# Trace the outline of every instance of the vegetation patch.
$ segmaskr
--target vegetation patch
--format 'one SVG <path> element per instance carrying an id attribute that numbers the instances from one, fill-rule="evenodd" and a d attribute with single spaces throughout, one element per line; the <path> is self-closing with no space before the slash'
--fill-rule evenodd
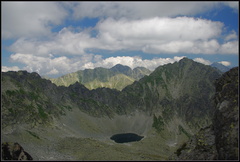
<path id="1" fill-rule="evenodd" d="M 41 105 L 37 104 L 38 108 L 38 111 L 41 118 L 46 119 L 48 116 L 47 115 L 44 111 Z"/>
<path id="2" fill-rule="evenodd" d="M 164 131 L 164 122 L 162 117 L 161 116 L 157 117 L 156 117 L 154 113 L 153 118 L 153 122 L 152 127 L 154 127 L 157 131 L 158 132 L 162 131 L 163 129 Z"/>
<path id="3" fill-rule="evenodd" d="M 21 87 L 18 91 L 19 94 L 25 94 L 26 93 Z"/>
<path id="4" fill-rule="evenodd" d="M 172 116 L 173 118 L 174 111 L 173 113 L 173 108 L 170 106 L 168 106 L 172 103 L 168 102 L 164 105 L 164 111 L 163 109 L 162 116 L 163 116 L 165 121 L 168 120 L 166 121 L 171 120 Z"/>
<path id="5" fill-rule="evenodd" d="M 29 94 L 32 100 L 37 100 L 39 98 L 39 94 L 38 96 L 35 92 L 29 92 Z"/>
<path id="6" fill-rule="evenodd" d="M 7 89 L 6 94 L 9 96 L 13 96 L 17 94 L 17 92 L 13 90 L 14 91 L 8 90 Z"/>

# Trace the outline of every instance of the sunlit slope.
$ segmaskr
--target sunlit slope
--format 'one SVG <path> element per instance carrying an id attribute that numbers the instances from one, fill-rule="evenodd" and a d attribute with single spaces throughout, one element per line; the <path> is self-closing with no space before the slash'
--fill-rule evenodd
<path id="1" fill-rule="evenodd" d="M 78 82 L 84 85 L 89 89 L 94 89 L 104 87 L 121 90 L 127 86 L 128 85 L 132 84 L 135 80 L 139 80 L 141 78 L 146 75 L 150 75 L 151 71 L 143 67 L 138 67 L 133 69 L 133 70 L 129 67 L 118 64 L 117 65 L 109 69 L 98 67 L 100 68 L 90 69 L 80 70 L 76 72 L 67 74 L 58 78 L 51 78 L 50 80 L 54 83 L 59 86 L 68 86 L 75 83 L 76 82 Z"/>
<path id="2" fill-rule="evenodd" d="M 109 78 L 107 82 L 102 82 L 96 79 L 90 82 L 87 82 L 85 85 L 87 88 L 91 90 L 92 89 L 100 88 L 104 87 L 108 88 L 121 90 L 127 86 L 125 85 L 129 85 L 131 84 L 135 81 L 134 79 L 123 74 L 118 74 Z"/>

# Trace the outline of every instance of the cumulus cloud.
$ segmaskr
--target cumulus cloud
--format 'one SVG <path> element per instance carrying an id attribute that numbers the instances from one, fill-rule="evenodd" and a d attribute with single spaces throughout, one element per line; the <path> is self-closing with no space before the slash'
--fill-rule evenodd
<path id="1" fill-rule="evenodd" d="M 208 60 L 206 60 L 202 58 L 194 58 L 196 59 L 193 59 L 194 61 L 207 65 L 213 64 Z"/>
<path id="2" fill-rule="evenodd" d="M 238 54 L 239 50 L 239 42 L 237 41 L 230 41 L 228 42 L 227 42 L 221 45 L 220 50 L 219 48 L 219 53 L 224 54 Z"/>
<path id="3" fill-rule="evenodd" d="M 56 57 L 52 57 L 52 55 L 47 56 L 49 57 L 35 56 L 31 54 L 26 54 L 18 53 L 10 56 L 11 61 L 15 62 L 19 62 L 26 65 L 24 68 L 26 70 L 30 72 L 34 72 L 33 71 L 37 72 L 42 75 L 43 75 L 64 74 L 76 71 L 82 68 L 80 67 L 94 58 L 94 55 L 90 55 L 90 54 L 80 58 L 76 57 L 71 59 L 72 58 L 67 58 L 66 56 Z"/>
<path id="4" fill-rule="evenodd" d="M 33 39 L 27 39 L 23 38 L 19 39 L 14 43 L 11 45 L 9 49 L 14 52 L 19 53 L 33 53 L 36 55 L 42 55 L 40 56 L 51 54 L 49 53 L 60 55 L 70 54 L 73 55 L 79 55 L 83 54 L 85 49 L 90 48 L 93 46 L 97 46 L 99 43 L 95 41 L 95 39 L 94 38 L 90 38 L 90 35 L 84 31 L 83 32 L 75 33 L 66 28 L 63 28 L 56 36 L 49 40 L 43 40 L 45 41 Z"/>
<path id="5" fill-rule="evenodd" d="M 11 38 L 27 37 L 42 36 L 47 36 L 52 33 L 51 32 L 51 25 L 59 25 L 66 18 L 67 14 L 67 12 L 59 3 L 55 2 L 2 2 L 2 38 L 8 39 Z"/>
<path id="6" fill-rule="evenodd" d="M 117 20 L 110 18 L 100 21 L 94 28 L 97 32 L 96 36 L 91 36 L 91 30 L 87 29 L 79 32 L 73 31 L 68 28 L 64 28 L 55 35 L 52 39 L 48 40 L 25 39 L 25 38 L 18 39 L 10 48 L 11 51 L 17 53 L 33 53 L 40 56 L 47 55 L 50 53 L 57 55 L 83 55 L 87 53 L 86 51 L 92 49 L 111 50 L 109 51 L 126 50 L 130 51 L 137 50 L 147 53 L 158 54 L 167 53 L 174 54 L 178 53 L 195 54 L 215 54 L 219 53 L 236 54 L 238 48 L 237 41 L 227 41 L 223 44 L 219 44 L 216 38 L 221 36 L 223 25 L 221 22 L 216 22 L 203 19 L 197 19 L 189 17 L 163 18 L 155 17 L 155 18 L 140 20 L 133 20 L 123 19 Z"/>
<path id="7" fill-rule="evenodd" d="M 230 33 L 225 37 L 225 41 L 233 40 L 238 38 L 238 37 L 235 31 L 234 30 L 230 32 L 232 33 Z"/>
<path id="8" fill-rule="evenodd" d="M 225 66 L 230 66 L 232 64 L 228 61 L 220 61 L 222 62 L 217 62 Z"/>
<path id="9" fill-rule="evenodd" d="M 19 67 L 15 66 L 10 67 L 4 66 L 3 65 L 1 70 L 2 72 L 13 71 L 19 71 L 21 69 Z"/>
<path id="10" fill-rule="evenodd" d="M 209 20 L 201 19 L 197 19 L 190 17 L 163 18 L 157 17 L 141 20 L 133 20 L 129 21 L 126 19 L 122 19 L 117 21 L 110 18 L 98 24 L 99 30 L 104 33 L 108 32 L 118 37 L 137 38 L 151 38 L 164 40 L 168 41 L 169 40 L 195 40 L 199 39 L 204 40 L 217 36 L 221 33 L 221 29 L 223 25 L 221 22 L 214 22 Z M 197 30 L 198 28 L 198 32 L 193 32 Z M 116 32 L 114 33 L 111 32 Z"/>
<path id="11" fill-rule="evenodd" d="M 43 36 L 47 36 L 51 34 L 51 29 L 56 25 L 62 24 L 66 18 L 70 19 L 75 18 L 76 20 L 86 18 L 84 17 L 97 18 L 102 18 L 111 17 L 115 19 L 120 19 L 124 17 L 128 19 L 133 19 L 137 20 L 142 19 L 146 19 L 154 17 L 174 17 L 184 15 L 189 16 L 193 16 L 200 13 L 207 11 L 222 4 L 238 10 L 238 2 L 205 2 L 46 2 L 2 2 L 2 37 L 7 39 L 12 38 L 26 37 Z"/>

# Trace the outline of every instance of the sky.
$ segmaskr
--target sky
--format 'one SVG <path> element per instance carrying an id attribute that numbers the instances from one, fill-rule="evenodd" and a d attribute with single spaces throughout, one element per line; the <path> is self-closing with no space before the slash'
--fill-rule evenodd
<path id="1" fill-rule="evenodd" d="M 163 2 L 155 1 L 122 1 L 118 2 L 98 1 L 73 2 L 63 1 L 39 2 L 41 1 L 17 1 L 13 2 L 7 1 L 1 1 L 1 43 L 2 71 L 11 71 L 26 70 L 29 72 L 37 72 L 42 76 L 53 77 L 58 77 L 71 72 L 98 67 L 110 68 L 117 64 L 122 64 L 133 68 L 142 66 L 152 70 L 159 66 L 178 61 L 185 57 L 207 65 L 217 62 L 229 67 L 234 67 L 239 65 L 239 1 L 187 1 L 167 1 Z"/>

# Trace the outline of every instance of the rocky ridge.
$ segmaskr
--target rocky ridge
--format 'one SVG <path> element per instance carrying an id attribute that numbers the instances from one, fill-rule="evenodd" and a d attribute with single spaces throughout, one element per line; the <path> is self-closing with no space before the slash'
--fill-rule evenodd
<path id="1" fill-rule="evenodd" d="M 216 92 L 214 97 L 215 105 L 215 111 L 212 124 L 202 129 L 193 137 L 186 143 L 184 143 L 181 147 L 177 149 L 176 154 L 169 159 L 186 160 L 238 160 L 239 156 L 239 141 L 238 137 L 239 131 L 239 115 L 238 94 L 239 78 L 238 71 L 238 67 L 236 67 L 223 74 L 220 78 L 216 80 L 215 84 L 216 88 Z"/>

